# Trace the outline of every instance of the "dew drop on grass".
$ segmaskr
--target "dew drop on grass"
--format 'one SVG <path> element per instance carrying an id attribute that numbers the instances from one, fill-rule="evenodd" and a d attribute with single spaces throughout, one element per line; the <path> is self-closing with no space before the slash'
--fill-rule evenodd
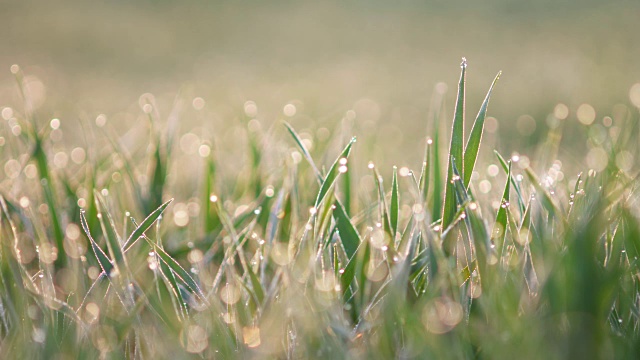
<path id="1" fill-rule="evenodd" d="M 0 111 L 1 115 L 4 120 L 8 120 L 12 118 L 14 114 L 13 109 L 9 107 L 5 107 Z"/>
<path id="2" fill-rule="evenodd" d="M 107 119 L 106 115 L 102 114 L 101 114 L 97 116 L 95 120 L 95 124 L 99 127 L 103 127 L 106 125 Z"/>
<path id="3" fill-rule="evenodd" d="M 28 208 L 30 204 L 30 203 L 29 199 L 25 196 L 24 196 L 20 198 L 19 203 L 22 208 Z"/>
<path id="4" fill-rule="evenodd" d="M 265 192 L 265 196 L 269 198 L 273 197 L 275 193 L 274 188 L 274 187 L 270 185 L 266 187 Z"/>
<path id="5" fill-rule="evenodd" d="M 192 104 L 193 108 L 196 110 L 202 110 L 206 104 L 204 99 L 201 97 L 197 97 L 193 99 Z"/>
<path id="6" fill-rule="evenodd" d="M 59 128 L 61 124 L 59 119 L 55 118 L 50 121 L 50 127 L 55 130 Z"/>
<path id="7" fill-rule="evenodd" d="M 283 109 L 283 114 L 288 117 L 292 117 L 296 115 L 297 110 L 296 106 L 290 103 L 288 104 L 286 104 Z"/>

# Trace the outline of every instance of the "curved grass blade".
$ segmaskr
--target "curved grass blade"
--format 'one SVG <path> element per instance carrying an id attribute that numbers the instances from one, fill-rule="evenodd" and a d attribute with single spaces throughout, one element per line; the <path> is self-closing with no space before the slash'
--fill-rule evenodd
<path id="1" fill-rule="evenodd" d="M 362 240 L 351 220 L 349 215 L 345 207 L 340 200 L 336 196 L 335 203 L 335 209 L 333 213 L 343 246 L 349 259 L 351 259 L 360 245 Z M 289 123 L 285 122 L 284 123 L 289 132 L 302 152 L 305 158 L 312 168 L 317 178 L 319 184 L 323 185 L 327 183 L 315 164 L 311 156 L 298 135 Z M 349 149 L 355 140 L 353 137 L 347 148 Z M 341 158 L 340 156 L 337 161 Z"/>
<path id="2" fill-rule="evenodd" d="M 457 169 L 463 169 L 464 116 L 465 98 L 465 89 L 466 71 L 467 63 L 464 57 L 461 64 L 461 73 L 458 90 L 458 94 L 452 128 L 448 158 L 449 164 L 447 167 L 447 177 L 445 187 L 445 198 L 442 219 L 442 229 L 447 228 L 452 222 L 456 212 L 455 195 L 455 191 L 451 182 L 453 177 L 452 167 L 451 164 L 455 163 Z"/>
<path id="3" fill-rule="evenodd" d="M 340 164 L 341 159 L 347 159 L 350 153 L 353 143 L 357 140 L 354 136 L 341 153 L 339 157 L 335 161 L 329 170 L 323 182 L 316 199 L 314 207 L 317 209 L 320 204 L 324 199 L 329 191 L 332 187 L 341 171 L 339 170 L 341 166 L 344 166 L 344 164 Z"/>
<path id="4" fill-rule="evenodd" d="M 324 181 L 322 174 L 317 167 L 314 162 L 310 154 L 304 145 L 298 134 L 288 122 L 284 121 L 284 124 L 287 129 L 302 152 L 305 158 L 309 164 L 312 168 L 320 184 Z"/>
<path id="5" fill-rule="evenodd" d="M 123 246 L 122 245 L 123 252 L 127 252 L 135 243 L 155 222 L 162 214 L 168 206 L 174 199 L 170 199 L 155 210 L 149 215 L 143 221 L 131 234 Z"/>
<path id="6" fill-rule="evenodd" d="M 430 171 L 430 158 L 432 139 L 428 139 L 425 151 L 425 156 L 423 162 L 420 176 L 418 184 L 419 184 L 420 198 L 423 206 L 426 206 L 427 202 L 429 189 Z"/>
<path id="7" fill-rule="evenodd" d="M 465 188 L 468 188 L 471 177 L 478 155 L 483 132 L 484 123 L 491 94 L 493 89 L 501 74 L 501 72 L 499 72 L 494 79 L 489 89 L 473 124 L 472 130 L 466 145 L 464 153 L 464 160 L 463 179 Z"/>

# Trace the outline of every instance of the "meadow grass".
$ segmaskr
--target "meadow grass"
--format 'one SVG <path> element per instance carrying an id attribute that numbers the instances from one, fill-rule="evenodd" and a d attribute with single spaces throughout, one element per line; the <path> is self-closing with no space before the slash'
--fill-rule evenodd
<path id="1" fill-rule="evenodd" d="M 52 138 L 60 123 L 42 121 L 31 108 L 19 68 L 13 68 L 24 100 L 23 110 L 4 110 L 2 157 L 5 172 L 0 199 L 0 350 L 6 358 L 222 358 L 432 358 L 445 359 L 488 358 L 636 358 L 640 357 L 639 327 L 640 307 L 639 269 L 640 235 L 637 166 L 621 160 L 620 154 L 636 154 L 637 110 L 615 119 L 620 134 L 609 133 L 590 144 L 606 156 L 598 172 L 581 161 L 563 166 L 554 156 L 562 137 L 562 126 L 551 129 L 547 140 L 539 145 L 539 156 L 524 164 L 518 156 L 483 158 L 479 155 L 491 92 L 500 75 L 496 76 L 465 138 L 465 98 L 466 64 L 463 60 L 451 131 L 441 99 L 436 101 L 425 144 L 423 166 L 415 171 L 405 168 L 384 169 L 352 159 L 359 144 L 353 134 L 333 133 L 333 140 L 323 141 L 283 121 L 267 132 L 249 124 L 250 117 L 243 118 L 238 146 L 246 146 L 247 170 L 223 174 L 238 160 L 208 145 L 189 160 L 175 151 L 178 134 L 174 112 L 163 121 L 152 99 L 140 105 L 148 121 L 149 137 L 118 135 L 103 118 L 74 134 L 87 139 L 87 149 L 75 150 L 69 166 Z M 492 179 L 493 191 L 478 190 L 479 169 L 496 162 L 503 174 Z M 367 179 L 372 186 L 364 187 L 355 174 Z M 441 138 L 449 133 L 448 151 Z M 391 174 L 388 186 L 380 173 Z"/>

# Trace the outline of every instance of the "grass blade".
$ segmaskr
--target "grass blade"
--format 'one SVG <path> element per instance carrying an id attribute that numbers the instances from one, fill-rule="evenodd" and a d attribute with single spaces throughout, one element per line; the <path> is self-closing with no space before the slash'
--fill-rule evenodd
<path id="1" fill-rule="evenodd" d="M 302 152 L 305 158 L 309 164 L 312 168 L 317 177 L 319 182 L 322 183 L 324 180 L 322 174 L 317 167 L 310 154 L 304 145 L 301 139 L 297 133 L 289 123 L 285 121 L 284 124 L 287 129 Z"/>
<path id="2" fill-rule="evenodd" d="M 122 272 L 127 268 L 124 255 L 122 249 L 122 241 L 116 230 L 114 221 L 108 210 L 107 206 L 101 195 L 94 191 L 94 196 L 96 200 L 96 205 L 98 209 L 98 215 L 103 233 L 107 243 L 107 247 L 111 258 L 118 272 Z"/>
<path id="3" fill-rule="evenodd" d="M 174 199 L 170 199 L 155 210 L 145 218 L 141 224 L 133 231 L 123 246 L 122 245 L 123 252 L 127 252 L 135 243 L 155 222 L 162 214 L 164 211 L 173 200 Z"/>
<path id="4" fill-rule="evenodd" d="M 399 207 L 399 195 L 397 173 L 397 167 L 394 166 L 393 171 L 392 186 L 392 190 L 390 203 L 389 216 L 390 224 L 392 235 L 392 241 L 394 241 L 397 234 L 398 227 Z"/>
<path id="5" fill-rule="evenodd" d="M 167 254 L 165 250 L 153 243 L 150 239 L 145 236 L 145 240 L 147 241 L 150 246 L 163 262 L 166 263 L 178 279 L 194 293 L 200 297 L 204 301 L 206 301 L 206 297 L 196 282 L 186 270 L 174 259 L 168 254 Z"/>
<path id="6" fill-rule="evenodd" d="M 491 94 L 494 87 L 502 72 L 499 72 L 494 79 L 489 89 L 478 113 L 474 122 L 464 153 L 464 161 L 463 178 L 465 187 L 468 188 L 472 173 L 476 162 L 483 133 L 484 123 Z"/>
<path id="7" fill-rule="evenodd" d="M 508 165 L 509 165 L 507 174 L 507 178 L 501 202 L 496 216 L 496 220 L 494 224 L 491 237 L 491 241 L 492 245 L 496 246 L 497 252 L 500 253 L 502 248 L 503 243 L 506 235 L 507 229 L 507 209 L 509 205 L 509 199 L 511 180 L 510 182 L 511 172 L 511 163 L 509 160 Z"/>
<path id="8" fill-rule="evenodd" d="M 317 209 L 318 207 L 334 184 L 338 176 L 342 171 L 343 165 L 346 169 L 346 160 L 349 156 L 353 144 L 354 144 L 357 138 L 353 137 L 341 153 L 339 157 L 335 161 L 329 170 L 323 182 L 316 199 L 314 207 Z"/>
<path id="9" fill-rule="evenodd" d="M 81 225 L 86 235 L 90 241 L 92 249 L 97 260 L 104 273 L 108 276 L 110 276 L 113 268 L 114 267 L 109 258 L 99 246 L 93 238 L 90 231 L 85 215 L 85 211 L 81 211 L 80 216 L 81 221 Z"/>
<path id="10" fill-rule="evenodd" d="M 461 65 L 461 74 L 459 83 L 457 100 L 452 128 L 448 158 L 449 164 L 447 167 L 447 176 L 445 186 L 445 198 L 442 219 L 442 229 L 447 228 L 452 222 L 456 212 L 455 193 L 452 182 L 453 175 L 451 162 L 455 162 L 456 168 L 463 169 L 464 124 L 465 92 L 466 69 L 467 65 L 466 59 L 463 58 Z"/>
<path id="11" fill-rule="evenodd" d="M 361 238 L 342 204 L 337 201 L 335 203 L 335 208 L 333 212 L 336 222 L 336 226 L 338 230 L 341 241 L 348 259 L 352 259 L 356 252 L 362 241 Z"/>

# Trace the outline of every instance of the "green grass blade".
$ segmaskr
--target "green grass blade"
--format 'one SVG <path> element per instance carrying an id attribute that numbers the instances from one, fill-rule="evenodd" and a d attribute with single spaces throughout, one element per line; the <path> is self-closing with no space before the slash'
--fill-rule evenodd
<path id="1" fill-rule="evenodd" d="M 103 233 L 107 242 L 107 246 L 111 259 L 119 272 L 121 272 L 127 269 L 125 262 L 125 258 L 122 249 L 122 241 L 116 230 L 114 221 L 108 210 L 107 206 L 101 195 L 94 191 L 94 196 L 96 200 L 96 204 L 98 209 L 98 215 Z"/>
<path id="2" fill-rule="evenodd" d="M 560 215 L 561 213 L 557 206 L 553 201 L 550 195 L 546 189 L 542 186 L 540 180 L 530 168 L 526 168 L 525 171 L 530 181 L 536 190 L 539 194 L 540 201 L 543 206 L 551 215 L 555 216 L 559 216 L 561 219 L 566 220 Z"/>
<path id="3" fill-rule="evenodd" d="M 206 301 L 206 297 L 196 282 L 186 270 L 174 259 L 163 249 L 155 244 L 149 239 L 146 237 L 144 237 L 147 242 L 156 253 L 163 262 L 166 263 L 178 279 L 194 293 L 199 296 L 202 300 Z"/>
<path id="4" fill-rule="evenodd" d="M 376 186 L 378 190 L 379 202 L 378 206 L 380 213 L 381 221 L 384 231 L 392 238 L 389 211 L 386 201 L 386 197 L 382 180 L 382 177 L 379 173 L 375 167 L 373 169 L 373 174 L 375 181 Z"/>
<path id="5" fill-rule="evenodd" d="M 442 219 L 442 229 L 447 228 L 452 222 L 456 212 L 455 193 L 452 182 L 453 175 L 451 162 L 455 163 L 456 168 L 463 169 L 464 124 L 465 92 L 466 69 L 467 65 L 466 59 L 463 58 L 461 65 L 462 70 L 459 83 L 457 100 L 452 128 L 448 158 L 449 164 L 447 167 L 447 175 L 445 187 L 445 198 Z"/>
<path id="6" fill-rule="evenodd" d="M 362 241 L 361 238 L 342 204 L 337 201 L 335 203 L 335 208 L 333 212 L 336 222 L 336 226 L 338 230 L 341 241 L 348 259 L 352 259 L 356 252 Z"/>
<path id="7" fill-rule="evenodd" d="M 433 174 L 433 186 L 430 187 L 433 188 L 431 213 L 433 217 L 433 221 L 437 221 L 441 219 L 443 208 L 443 194 L 441 161 L 440 156 L 439 133 L 438 129 L 434 135 L 433 144 L 432 160 L 433 166 L 432 172 Z"/>
<path id="8" fill-rule="evenodd" d="M 520 185 L 515 179 L 512 173 L 510 180 L 518 198 L 518 203 L 521 213 L 524 213 L 526 208 Z M 509 172 L 508 170 L 509 166 L 507 162 L 501 154 L 500 154 L 494 149 L 494 153 L 497 157 L 505 173 Z"/>
<path id="9" fill-rule="evenodd" d="M 290 134 L 302 152 L 305 158 L 313 170 L 320 183 L 324 181 L 322 174 L 315 164 L 310 154 L 304 145 L 301 139 L 297 133 L 289 123 L 285 121 L 284 124 Z"/>
<path id="10" fill-rule="evenodd" d="M 164 211 L 173 200 L 174 199 L 170 199 L 155 210 L 145 218 L 141 224 L 133 231 L 123 246 L 122 245 L 123 252 L 127 252 L 135 243 L 155 222 L 162 214 Z"/>
<path id="11" fill-rule="evenodd" d="M 426 206 L 428 198 L 430 178 L 431 159 L 431 153 L 432 139 L 427 140 L 427 141 L 423 163 L 419 180 L 419 188 L 422 204 L 424 206 Z"/>
<path id="12" fill-rule="evenodd" d="M 463 175 L 464 185 L 468 188 L 471 177 L 478 155 L 482 137 L 485 119 L 490 98 L 493 89 L 502 72 L 499 72 L 494 79 L 489 89 L 478 113 L 474 122 L 464 153 L 464 164 Z"/>
<path id="13" fill-rule="evenodd" d="M 498 254 L 500 252 L 506 235 L 507 229 L 507 209 L 509 205 L 509 199 L 511 180 L 510 182 L 511 172 L 511 161 L 507 164 L 509 165 L 507 174 L 507 178 L 500 206 L 497 213 L 495 222 L 493 228 L 491 237 L 491 241 L 492 245 L 496 246 Z"/>
<path id="14" fill-rule="evenodd" d="M 399 188 L 397 176 L 397 167 L 394 166 L 393 170 L 391 198 L 390 202 L 389 217 L 392 235 L 392 241 L 395 241 L 396 234 L 398 229 L 399 207 Z"/>
<path id="15" fill-rule="evenodd" d="M 317 209 L 320 204 L 324 199 L 327 194 L 332 187 L 341 171 L 339 170 L 341 166 L 346 166 L 346 164 L 340 164 L 340 160 L 348 158 L 351 151 L 352 146 L 356 141 L 355 137 L 353 137 L 330 168 L 325 179 L 324 180 L 320 189 L 317 196 L 314 207 Z"/>
<path id="16" fill-rule="evenodd" d="M 99 246 L 93 238 L 90 231 L 85 215 L 84 211 L 81 211 L 80 216 L 81 221 L 81 225 L 86 235 L 90 241 L 92 249 L 97 260 L 104 273 L 108 276 L 110 276 L 113 268 L 114 267 L 109 258 Z"/>
<path id="17" fill-rule="evenodd" d="M 248 268 L 247 271 L 248 274 L 250 279 L 253 291 L 256 297 L 256 301 L 257 301 L 259 305 L 263 304 L 265 297 L 264 289 L 259 279 L 254 271 L 250 268 Z"/>

